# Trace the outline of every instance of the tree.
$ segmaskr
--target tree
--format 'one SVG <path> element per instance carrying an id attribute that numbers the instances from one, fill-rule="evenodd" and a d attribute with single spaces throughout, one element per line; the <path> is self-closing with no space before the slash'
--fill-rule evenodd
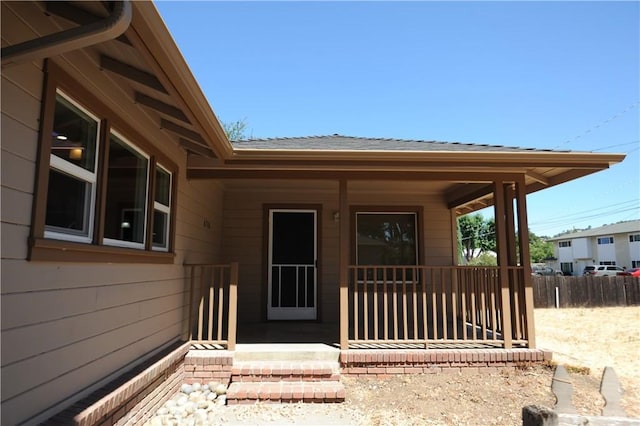
<path id="1" fill-rule="evenodd" d="M 553 244 L 547 241 L 531 232 L 529 232 L 529 243 L 531 262 L 534 263 L 541 263 L 549 259 L 553 258 L 554 253 L 553 250 Z"/>
<path id="2" fill-rule="evenodd" d="M 233 122 L 222 122 L 222 126 L 229 140 L 233 141 L 238 140 L 246 139 L 247 137 L 246 133 L 247 127 L 246 118 L 241 120 L 237 120 Z"/>
<path id="3" fill-rule="evenodd" d="M 461 255 L 466 263 L 486 252 L 495 251 L 496 247 L 495 232 L 495 222 L 493 218 L 486 220 L 478 213 L 473 215 L 466 215 L 458 218 L 458 228 L 459 244 Z"/>

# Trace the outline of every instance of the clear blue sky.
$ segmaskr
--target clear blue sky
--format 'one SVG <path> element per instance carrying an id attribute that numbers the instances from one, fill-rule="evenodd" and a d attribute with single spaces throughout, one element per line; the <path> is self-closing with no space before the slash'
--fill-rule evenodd
<path id="1" fill-rule="evenodd" d="M 640 2 L 210 2 L 162 1 L 155 3 L 219 119 L 226 122 L 245 120 L 249 128 L 247 136 L 258 138 L 340 134 L 352 136 L 454 141 L 566 150 L 627 153 L 626 160 L 608 170 L 528 196 L 530 229 L 539 236 L 550 236 L 567 229 L 588 227 L 640 218 Z"/>

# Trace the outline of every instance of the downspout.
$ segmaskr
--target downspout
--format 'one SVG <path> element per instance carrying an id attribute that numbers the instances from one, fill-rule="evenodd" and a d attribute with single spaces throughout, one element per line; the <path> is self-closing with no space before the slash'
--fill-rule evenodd
<path id="1" fill-rule="evenodd" d="M 115 1 L 112 13 L 107 18 L 88 24 L 51 34 L 1 49 L 1 64 L 3 68 L 21 63 L 59 55 L 71 51 L 86 47 L 116 38 L 125 32 L 131 23 L 132 11 L 130 0 Z"/>

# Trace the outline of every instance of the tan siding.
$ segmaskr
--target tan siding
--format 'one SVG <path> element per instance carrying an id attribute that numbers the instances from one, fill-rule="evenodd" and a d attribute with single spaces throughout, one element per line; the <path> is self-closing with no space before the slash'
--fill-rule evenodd
<path id="1" fill-rule="evenodd" d="M 31 161 L 36 158 L 38 131 L 29 127 L 10 117 L 3 112 L 1 117 L 0 136 L 3 151 L 9 152 L 21 158 Z"/>
<path id="2" fill-rule="evenodd" d="M 271 181 L 266 183 L 256 182 L 230 184 L 224 198 L 224 228 L 223 235 L 225 259 L 240 262 L 239 313 L 241 322 L 261 321 L 260 313 L 266 301 L 262 297 L 261 290 L 267 287 L 263 274 L 263 204 L 322 204 L 321 231 L 322 236 L 320 266 L 321 293 L 319 294 L 321 302 L 320 308 L 323 322 L 338 322 L 338 242 L 339 222 L 333 221 L 333 213 L 338 210 L 338 182 L 301 181 L 295 182 Z M 427 193 L 409 192 L 398 182 L 396 190 L 387 184 L 384 191 L 353 189 L 349 192 L 349 205 L 394 206 L 423 206 L 423 218 L 424 260 L 427 264 L 442 265 L 451 265 L 452 243 L 450 239 L 450 214 L 441 196 Z"/>
<path id="3" fill-rule="evenodd" d="M 180 338 L 186 326 L 186 281 L 183 262 L 220 262 L 222 186 L 218 183 L 186 180 L 186 153 L 140 108 L 131 108 L 131 97 L 117 84 L 119 76 L 112 79 L 95 67 L 97 54 L 74 53 L 65 57 L 75 61 L 72 66 L 63 59 L 65 71 L 75 74 L 81 84 L 135 124 L 135 128 L 178 164 L 175 260 L 173 265 L 117 264 L 83 264 L 26 261 L 34 185 L 42 80 L 41 63 L 14 66 L 2 74 L 2 308 L 2 402 L 3 424 L 19 423 L 52 407 L 61 408 L 65 400 L 82 396 L 78 392 L 91 390 L 91 386 L 137 361 L 142 356 Z M 30 5 L 2 2 L 3 46 L 8 41 L 4 35 L 12 9 L 37 11 Z M 32 32 L 16 19 L 19 37 L 11 43 L 33 37 Z M 32 16 L 43 25 L 50 20 L 43 16 Z"/>

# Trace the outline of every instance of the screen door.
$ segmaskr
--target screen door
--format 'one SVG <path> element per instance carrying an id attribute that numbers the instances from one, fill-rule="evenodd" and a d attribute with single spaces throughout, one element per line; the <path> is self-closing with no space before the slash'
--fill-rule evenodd
<path id="1" fill-rule="evenodd" d="M 315 320 L 317 313 L 317 270 L 316 266 L 317 254 L 317 211 L 311 210 L 270 209 L 269 214 L 269 263 L 268 286 L 268 320 Z"/>

